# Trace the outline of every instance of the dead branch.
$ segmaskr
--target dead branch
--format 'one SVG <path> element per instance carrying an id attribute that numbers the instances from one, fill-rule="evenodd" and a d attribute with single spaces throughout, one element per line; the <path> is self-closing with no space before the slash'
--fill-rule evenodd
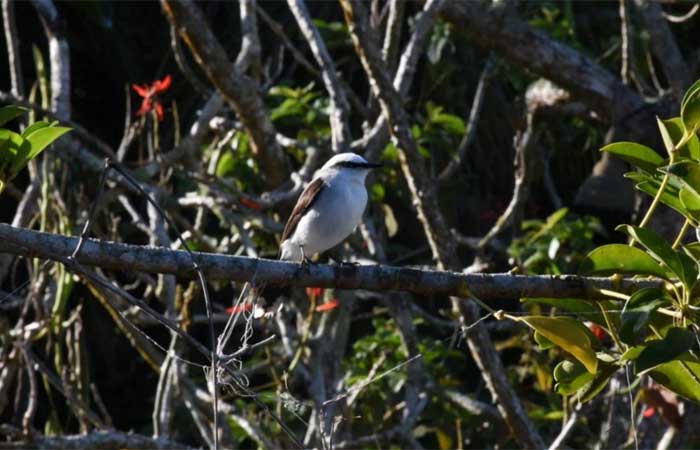
<path id="1" fill-rule="evenodd" d="M 194 252 L 197 261 L 208 279 L 221 279 L 243 282 L 251 281 L 254 277 L 258 285 L 268 284 L 331 287 L 347 289 L 388 290 L 412 292 L 417 294 L 469 296 L 467 288 L 475 295 L 484 299 L 516 299 L 521 297 L 588 298 L 593 300 L 604 297 L 596 292 L 601 289 L 613 289 L 629 294 L 644 287 L 659 286 L 662 281 L 622 279 L 619 284 L 609 278 L 570 275 L 560 276 L 523 276 L 504 274 L 464 274 L 455 272 L 385 266 L 340 266 L 319 264 L 303 267 L 296 263 Z M 87 239 L 77 259 L 80 263 L 117 271 L 161 273 L 191 278 L 195 275 L 187 252 L 174 250 Z M 0 252 L 59 261 L 68 258 L 77 246 L 78 238 L 46 233 L 0 224 Z"/>
<path id="2" fill-rule="evenodd" d="M 31 440 L 7 442 L 2 443 L 2 448 L 9 449 L 83 450 L 88 448 L 97 450 L 102 449 L 133 448 L 144 449 L 181 449 L 185 450 L 191 448 L 179 443 L 163 438 L 155 438 L 134 433 L 127 433 L 112 430 L 108 431 L 93 431 L 87 434 L 73 435 L 67 435 L 58 437 L 36 436 Z"/>
<path id="3" fill-rule="evenodd" d="M 23 79 L 21 71 L 21 65 L 19 51 L 19 45 L 15 21 L 14 8 L 14 3 L 10 0 L 2 0 L 2 8 L 3 22 L 8 59 L 8 65 L 10 70 L 11 86 L 12 94 L 16 96 L 22 96 L 24 93 Z"/>

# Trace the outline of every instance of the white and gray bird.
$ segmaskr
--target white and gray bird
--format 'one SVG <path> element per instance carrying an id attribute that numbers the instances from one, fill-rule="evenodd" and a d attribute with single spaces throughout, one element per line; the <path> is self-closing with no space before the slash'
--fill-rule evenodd
<path id="1" fill-rule="evenodd" d="M 338 245 L 352 233 L 360 222 L 367 203 L 367 192 L 364 181 L 370 170 L 381 166 L 381 164 L 371 163 L 355 153 L 341 153 L 328 160 L 323 167 L 316 172 L 313 180 L 304 190 L 298 200 L 284 229 L 280 249 L 280 260 L 300 261 Z"/>

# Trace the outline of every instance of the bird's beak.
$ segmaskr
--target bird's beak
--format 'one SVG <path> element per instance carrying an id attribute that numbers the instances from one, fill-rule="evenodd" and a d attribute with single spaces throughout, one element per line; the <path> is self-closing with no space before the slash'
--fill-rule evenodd
<path id="1" fill-rule="evenodd" d="M 383 167 L 383 164 L 381 163 L 376 163 L 366 162 L 368 163 L 364 164 L 364 167 L 368 169 L 374 169 Z"/>

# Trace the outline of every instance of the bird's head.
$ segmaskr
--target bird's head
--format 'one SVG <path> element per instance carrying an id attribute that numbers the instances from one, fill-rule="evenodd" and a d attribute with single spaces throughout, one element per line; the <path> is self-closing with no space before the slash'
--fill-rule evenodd
<path id="1" fill-rule="evenodd" d="M 336 171 L 351 174 L 355 173 L 359 175 L 361 174 L 365 176 L 371 170 L 377 168 L 382 167 L 382 164 L 369 162 L 356 153 L 347 153 L 341 153 L 334 156 L 327 161 L 321 169 L 323 171 Z"/>

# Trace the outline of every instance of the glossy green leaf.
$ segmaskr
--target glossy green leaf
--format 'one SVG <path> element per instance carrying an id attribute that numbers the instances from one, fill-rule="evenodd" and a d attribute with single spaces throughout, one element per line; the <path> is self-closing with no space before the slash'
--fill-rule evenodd
<path id="1" fill-rule="evenodd" d="M 589 372 L 595 373 L 597 368 L 598 363 L 587 328 L 578 321 L 572 318 L 566 317 L 525 316 L 517 319 L 524 322 L 536 331 L 580 361 Z"/>
<path id="2" fill-rule="evenodd" d="M 665 338 L 648 342 L 645 348 L 636 360 L 635 367 L 637 374 L 641 374 L 662 364 L 672 361 L 676 359 L 688 351 L 692 347 L 694 340 L 693 334 L 688 329 L 677 327 L 672 327 L 668 329 Z"/>
<path id="3" fill-rule="evenodd" d="M 681 108 L 681 118 L 685 129 L 686 135 L 690 135 L 696 132 L 700 126 L 700 87 L 696 87 L 688 91 L 683 101 Z"/>
<path id="4" fill-rule="evenodd" d="M 679 156 L 682 157 L 689 158 L 696 161 L 700 161 L 700 139 L 696 136 L 692 136 L 686 143 L 679 148 Z M 674 143 L 679 143 L 683 138 L 685 133 L 685 129 L 682 121 L 680 117 L 675 117 L 675 118 L 664 120 L 663 121 L 670 136 Z"/>
<path id="5" fill-rule="evenodd" d="M 534 339 L 535 341 L 538 345 L 538 349 L 541 350 L 547 350 L 554 347 L 556 345 L 539 332 L 535 331 L 534 334 Z"/>
<path id="6" fill-rule="evenodd" d="M 679 199 L 679 194 L 680 190 L 671 186 L 666 186 L 666 188 L 659 198 L 660 202 L 670 207 L 680 213 L 684 215 L 685 211 L 683 205 Z M 660 186 L 660 183 L 653 181 L 647 181 L 636 184 L 635 188 L 648 194 L 653 197 L 655 196 Z"/>
<path id="7" fill-rule="evenodd" d="M 608 384 L 619 367 L 614 364 L 600 362 L 598 371 L 592 381 L 584 386 L 584 387 L 577 392 L 576 397 L 580 403 L 585 403 L 596 397 Z"/>
<path id="8" fill-rule="evenodd" d="M 22 132 L 22 136 L 26 138 L 28 136 L 34 132 L 42 128 L 44 128 L 50 126 L 50 123 L 46 121 L 37 121 L 29 126 Z"/>
<path id="9" fill-rule="evenodd" d="M 657 123 L 666 151 L 670 155 L 675 147 L 675 143 L 670 134 L 666 125 L 663 121 L 657 117 Z"/>
<path id="10" fill-rule="evenodd" d="M 679 191 L 679 198 L 684 210 L 683 215 L 696 223 L 700 223 L 700 195 L 693 189 L 685 187 Z"/>
<path id="11" fill-rule="evenodd" d="M 523 304 L 532 304 L 534 303 L 548 305 L 566 311 L 577 313 L 584 318 L 602 326 L 607 325 L 598 305 L 599 302 L 605 307 L 609 309 L 617 305 L 617 302 L 605 301 L 592 301 L 584 299 L 564 298 L 536 298 L 522 298 Z"/>
<path id="12" fill-rule="evenodd" d="M 638 345 L 629 348 L 620 356 L 619 361 L 621 363 L 628 361 L 632 361 L 636 360 L 645 348 L 645 345 Z"/>
<path id="13" fill-rule="evenodd" d="M 629 273 L 639 275 L 651 275 L 663 278 L 667 278 L 666 272 L 660 264 L 644 251 L 637 248 L 622 244 L 609 244 L 597 248 L 590 252 L 582 262 L 578 272 L 585 274 L 594 274 L 607 275 L 617 273 Z"/>
<path id="14" fill-rule="evenodd" d="M 689 159 L 685 159 L 670 165 L 667 169 L 668 173 L 677 178 L 681 182 L 683 186 L 688 187 L 696 191 L 700 189 L 700 163 L 694 161 Z"/>
<path id="15" fill-rule="evenodd" d="M 698 273 L 697 264 L 686 255 L 673 249 L 667 241 L 650 229 L 637 227 L 630 225 L 620 225 L 616 229 L 624 231 L 633 238 L 644 246 L 652 257 L 663 263 L 689 288 L 694 284 Z"/>
<path id="16" fill-rule="evenodd" d="M 658 366 L 649 372 L 649 375 L 657 382 L 663 385 L 677 394 L 690 400 L 700 403 L 700 363 L 689 353 L 685 353 L 676 360 Z"/>
<path id="17" fill-rule="evenodd" d="M 652 149 L 646 146 L 633 142 L 622 141 L 609 144 L 600 149 L 612 154 L 649 173 L 654 173 L 657 168 L 664 164 L 664 158 Z"/>
<path id="18" fill-rule="evenodd" d="M 43 127 L 26 136 L 27 146 L 23 146 L 18 153 L 17 157 L 11 169 L 15 173 L 19 172 L 28 162 L 34 158 L 56 140 L 72 129 L 65 127 Z"/>
<path id="19" fill-rule="evenodd" d="M 576 392 L 594 379 L 595 374 L 589 372 L 582 364 L 577 361 L 564 360 L 557 365 L 552 373 L 556 382 L 555 391 L 561 395 L 570 395 Z"/>
<path id="20" fill-rule="evenodd" d="M 22 107 L 13 105 L 9 105 L 0 108 L 0 126 L 1 126 L 13 119 L 29 111 L 29 109 Z"/>
<path id="21" fill-rule="evenodd" d="M 684 95 L 681 102 L 681 108 L 683 108 L 692 96 L 699 90 L 700 90 L 700 79 L 698 79 L 688 88 L 684 94 Z"/>
<path id="22" fill-rule="evenodd" d="M 552 230 L 552 228 L 566 216 L 568 212 L 568 208 L 561 208 L 550 215 L 544 223 L 537 232 L 532 235 L 528 240 L 528 243 L 531 243 L 538 239 L 545 234 Z"/>
<path id="23" fill-rule="evenodd" d="M 627 344 L 632 345 L 638 344 L 644 338 L 641 334 L 649 319 L 651 313 L 663 305 L 668 303 L 670 299 L 662 289 L 656 288 L 644 288 L 634 293 L 625 303 L 620 318 L 619 338 Z"/>

